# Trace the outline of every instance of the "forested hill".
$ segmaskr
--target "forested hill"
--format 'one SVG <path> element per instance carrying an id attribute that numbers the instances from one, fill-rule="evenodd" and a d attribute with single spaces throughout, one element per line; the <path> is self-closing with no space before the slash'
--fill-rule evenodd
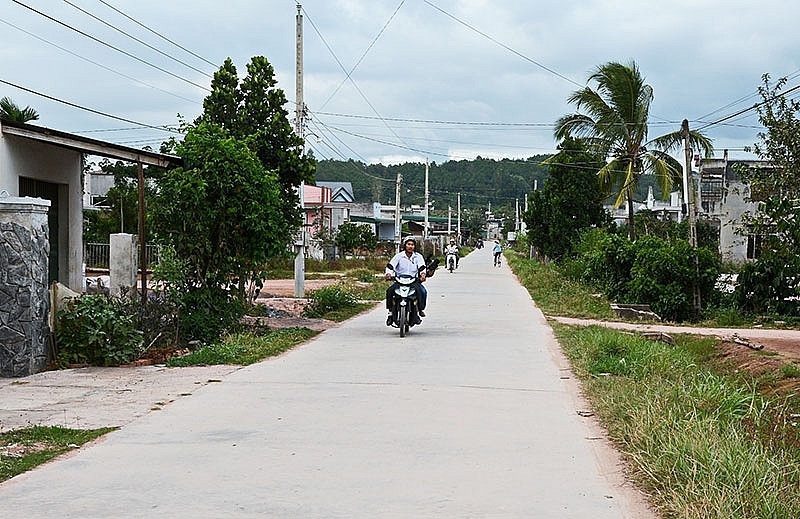
<path id="1" fill-rule="evenodd" d="M 535 179 L 541 189 L 548 170 L 539 164 L 550 155 L 537 155 L 524 160 L 498 160 L 479 158 L 474 160 L 448 161 L 441 164 L 429 163 L 429 199 L 436 210 L 446 211 L 449 204 L 455 209 L 457 205 L 457 194 L 461 193 L 461 208 L 486 208 L 490 203 L 493 209 L 503 206 L 512 208 L 517 198 L 522 206 L 525 195 L 532 191 Z M 378 164 L 368 165 L 354 161 L 323 160 L 318 162 L 315 181 L 352 182 L 356 202 L 379 202 L 383 204 L 394 204 L 397 174 L 402 174 L 402 189 L 400 198 L 403 205 L 424 205 L 425 185 L 425 163 L 408 163 L 390 166 Z"/>

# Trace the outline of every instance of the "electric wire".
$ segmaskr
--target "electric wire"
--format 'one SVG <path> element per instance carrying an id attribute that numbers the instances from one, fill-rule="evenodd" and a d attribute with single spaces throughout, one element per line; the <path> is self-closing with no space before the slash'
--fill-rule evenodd
<path id="1" fill-rule="evenodd" d="M 199 84 L 147 61 L 89 34 L 61 21 L 18 0 L 11 0 L 11 1 L 56 23 L 98 43 L 137 61 L 148 66 L 158 70 L 180 80 L 209 92 L 212 92 L 209 88 Z"/>
<path id="2" fill-rule="evenodd" d="M 158 37 L 206 63 L 213 67 L 217 67 L 218 65 L 197 54 L 166 37 L 135 19 L 107 2 L 103 0 L 97 0 L 101 3 L 126 18 Z"/>
<path id="3" fill-rule="evenodd" d="M 583 85 L 564 75 L 544 65 L 521 53 L 512 48 L 457 17 L 434 4 L 429 0 L 424 0 L 424 2 L 436 10 L 455 21 L 480 35 L 496 44 L 523 59 L 562 79 L 563 79 L 583 89 Z"/>
<path id="4" fill-rule="evenodd" d="M 320 109 L 323 109 L 334 96 L 351 76 L 387 28 L 405 2 L 405 0 L 401 0 L 400 3 L 386 22 L 379 32 L 367 47 L 357 61 L 346 75 L 346 78 L 339 84 L 325 101 L 320 105 Z"/>
<path id="5" fill-rule="evenodd" d="M 63 100 L 16 84 L 2 79 L 0 77 L 0 83 L 2 83 L 18 89 L 44 98 L 53 101 L 99 115 L 132 124 L 147 128 L 155 129 L 169 132 L 183 134 L 179 131 L 168 127 L 161 127 L 140 122 L 106 113 Z"/>
<path id="6" fill-rule="evenodd" d="M 118 71 L 100 63 L 85 57 L 59 45 L 45 39 L 18 26 L 3 19 L 0 19 L 0 22 L 4 23 L 26 34 L 43 42 L 89 63 L 97 66 L 120 76 L 138 83 L 191 103 L 196 103 L 197 101 L 180 95 L 161 88 L 147 83 L 141 80 Z"/>
<path id="7" fill-rule="evenodd" d="M 131 39 L 173 61 L 193 70 L 209 78 L 213 76 L 179 59 L 172 56 L 140 39 L 119 28 L 97 16 L 67 0 L 62 0 L 67 4 L 90 17 L 102 23 L 112 29 L 126 36 Z"/>

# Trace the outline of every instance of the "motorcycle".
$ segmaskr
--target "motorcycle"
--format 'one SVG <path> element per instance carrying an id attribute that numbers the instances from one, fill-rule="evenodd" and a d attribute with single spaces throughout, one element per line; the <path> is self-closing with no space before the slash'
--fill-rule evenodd
<path id="1" fill-rule="evenodd" d="M 457 261 L 456 254 L 454 253 L 448 253 L 447 256 L 446 261 L 447 269 L 448 269 L 451 274 L 456 267 L 457 269 Z"/>
<path id="2" fill-rule="evenodd" d="M 395 276 L 394 280 L 397 284 L 392 295 L 392 326 L 399 328 L 401 337 L 404 337 L 410 330 L 410 328 L 422 322 L 419 316 L 417 305 L 417 290 L 414 285 L 417 280 L 416 276 L 406 275 Z"/>

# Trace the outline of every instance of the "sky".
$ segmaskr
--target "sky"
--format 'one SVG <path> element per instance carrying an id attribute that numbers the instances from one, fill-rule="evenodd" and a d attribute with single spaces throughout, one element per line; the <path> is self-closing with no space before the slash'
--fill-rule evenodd
<path id="1" fill-rule="evenodd" d="M 800 1 L 695 0 L 303 0 L 301 10 L 303 17 L 303 99 L 309 116 L 303 131 L 309 150 L 319 159 L 357 160 L 369 164 L 502 158 L 519 159 L 556 152 L 552 123 L 576 109 L 566 101 L 571 93 L 585 86 L 592 71 L 606 62 L 635 62 L 655 94 L 650 113 L 650 138 L 679 129 L 683 118 L 712 138 L 717 158 L 727 149 L 731 158 L 753 158 L 743 149 L 757 142 L 760 128 L 756 110 L 746 110 L 761 100 L 757 92 L 764 74 L 788 78 L 787 89 L 800 84 Z M 296 1 L 285 0 L 0 0 L 0 96 L 36 110 L 41 118 L 33 124 L 137 148 L 154 148 L 172 135 L 181 117 L 189 122 L 199 115 L 214 72 L 230 56 L 242 78 L 251 56 L 264 55 L 275 68 L 279 87 L 285 91 L 290 120 L 294 123 L 296 102 Z"/>

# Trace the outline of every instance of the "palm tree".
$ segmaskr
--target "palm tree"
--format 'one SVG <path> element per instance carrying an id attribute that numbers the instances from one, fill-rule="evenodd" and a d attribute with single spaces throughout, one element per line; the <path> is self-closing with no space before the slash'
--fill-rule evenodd
<path id="1" fill-rule="evenodd" d="M 597 172 L 601 186 L 609 192 L 617 191 L 615 209 L 627 200 L 629 236 L 631 240 L 635 240 L 633 197 L 642 174 L 654 174 L 665 198 L 671 190 L 673 183 L 681 181 L 682 167 L 669 153 L 681 148 L 683 133 L 679 130 L 648 141 L 648 121 L 650 104 L 653 98 L 653 88 L 645 83 L 635 63 L 625 64 L 610 62 L 598 67 L 587 81 L 597 83 L 596 91 L 586 87 L 571 94 L 567 101 L 576 106 L 578 113 L 561 117 L 555 124 L 554 136 L 560 140 L 569 137 L 583 138 L 585 142 L 603 156 L 608 157 L 608 162 Z M 713 151 L 711 140 L 696 131 L 689 134 L 689 142 L 692 149 L 701 150 L 707 158 Z"/>
<path id="2" fill-rule="evenodd" d="M 24 123 L 33 120 L 38 120 L 39 116 L 35 110 L 29 106 L 21 110 L 9 97 L 3 97 L 0 101 L 0 118 L 14 122 Z"/>

